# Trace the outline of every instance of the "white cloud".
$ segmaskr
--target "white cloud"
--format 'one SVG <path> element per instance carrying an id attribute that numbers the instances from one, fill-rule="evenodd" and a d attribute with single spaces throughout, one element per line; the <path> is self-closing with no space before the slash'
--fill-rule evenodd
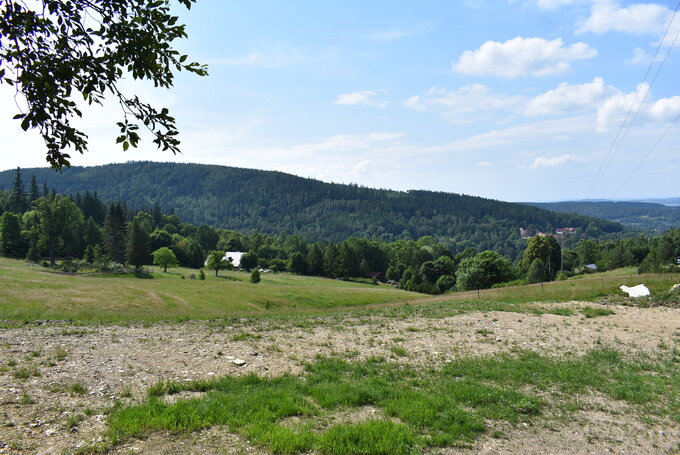
<path id="1" fill-rule="evenodd" d="M 605 100 L 599 107 L 597 113 L 597 122 L 596 124 L 598 132 L 605 132 L 616 126 L 620 125 L 624 120 L 629 111 L 627 123 L 631 121 L 636 112 L 639 110 L 635 122 L 639 124 L 646 121 L 663 122 L 667 122 L 673 119 L 676 115 L 680 114 L 680 96 L 676 96 L 668 98 L 661 98 L 657 100 L 650 100 L 645 98 L 649 89 L 649 84 L 641 84 L 638 89 L 639 93 L 636 97 L 636 92 L 625 93 L 619 92 Z"/>
<path id="2" fill-rule="evenodd" d="M 316 143 L 297 145 L 291 148 L 293 151 L 306 153 L 311 152 L 319 152 L 323 151 L 330 152 L 346 152 L 369 149 L 373 147 L 377 143 L 391 143 L 403 137 L 403 133 L 373 133 L 369 134 L 349 135 L 338 135 L 326 138 Z"/>
<path id="3" fill-rule="evenodd" d="M 299 49 L 289 46 L 277 46 L 264 49 L 253 49 L 243 56 L 237 57 L 216 58 L 206 61 L 210 65 L 221 65 L 219 64 L 246 66 L 256 66 L 266 68 L 279 68 L 294 64 L 298 64 L 310 60 L 317 60 L 323 57 L 313 57 L 307 56 Z"/>
<path id="4" fill-rule="evenodd" d="M 363 105 L 381 108 L 385 108 L 388 104 L 385 102 L 375 100 L 376 92 L 369 90 L 364 90 L 362 91 L 339 95 L 337 99 L 333 102 L 336 104 L 347 105 Z"/>
<path id="5" fill-rule="evenodd" d="M 492 163 L 487 161 L 479 161 L 481 162 L 477 162 L 476 165 L 482 167 L 487 167 L 492 165 Z"/>
<path id="6" fill-rule="evenodd" d="M 577 60 L 592 58 L 597 55 L 597 51 L 582 41 L 565 47 L 562 39 L 548 40 L 540 38 L 524 38 L 519 36 L 504 42 L 487 41 L 478 50 L 466 50 L 460 56 L 457 62 L 453 64 L 454 71 L 472 75 L 492 75 L 513 78 L 524 76 L 532 76 L 536 77 L 567 72 L 570 68 L 570 62 Z"/>
<path id="7" fill-rule="evenodd" d="M 595 1 L 592 6 L 590 16 L 581 23 L 576 32 L 581 33 L 591 32 L 600 34 L 612 31 L 643 35 L 643 34 L 660 35 L 667 25 L 672 13 L 665 5 L 650 3 L 640 3 L 631 5 L 627 7 L 621 7 L 618 3 L 608 0 Z"/>
<path id="8" fill-rule="evenodd" d="M 479 116 L 471 114 L 487 112 L 492 113 L 503 111 L 514 110 L 517 104 L 521 102 L 520 97 L 509 97 L 502 94 L 493 93 L 488 87 L 482 84 L 473 84 L 453 90 L 439 87 L 434 87 L 428 90 L 424 96 L 414 96 L 406 100 L 403 104 L 408 108 L 422 112 L 440 112 L 445 119 L 454 124 L 464 124 L 479 120 Z"/>
<path id="9" fill-rule="evenodd" d="M 633 56 L 628 60 L 626 60 L 626 63 L 636 65 L 645 65 L 649 64 L 652 60 L 652 56 L 651 56 L 642 48 L 637 47 L 633 49 Z"/>
<path id="10" fill-rule="evenodd" d="M 581 3 L 585 0 L 537 0 L 536 5 L 541 9 L 550 10 L 560 8 L 560 7 L 572 5 L 577 3 Z"/>
<path id="11" fill-rule="evenodd" d="M 364 174 L 369 172 L 373 169 L 374 165 L 372 161 L 368 160 L 363 160 L 353 166 L 352 170 L 354 174 Z"/>
<path id="12" fill-rule="evenodd" d="M 568 153 L 556 157 L 548 158 L 542 156 L 535 158 L 534 162 L 530 167 L 535 169 L 543 167 L 553 167 L 561 165 L 574 160 L 577 158 L 573 155 Z"/>
<path id="13" fill-rule="evenodd" d="M 557 88 L 544 93 L 531 100 L 527 105 L 524 111 L 525 115 L 546 115 L 564 113 L 593 108 L 600 103 L 608 96 L 616 93 L 616 89 L 610 86 L 606 86 L 602 78 L 596 77 L 589 83 L 571 85 L 567 83 L 560 83 Z"/>
<path id="14" fill-rule="evenodd" d="M 434 24 L 430 22 L 426 22 L 409 27 L 402 27 L 398 26 L 386 29 L 375 30 L 368 35 L 368 38 L 372 40 L 389 42 L 429 32 L 434 29 Z"/>

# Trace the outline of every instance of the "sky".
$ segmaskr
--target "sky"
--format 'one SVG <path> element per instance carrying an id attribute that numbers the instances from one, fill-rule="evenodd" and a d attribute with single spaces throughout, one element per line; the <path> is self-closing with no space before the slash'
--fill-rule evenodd
<path id="1" fill-rule="evenodd" d="M 544 201 L 592 198 L 622 199 L 680 197 L 680 12 L 675 16 L 677 1 L 631 2 L 608 0 L 444 0 L 395 1 L 369 0 L 288 1 L 270 0 L 248 1 L 200 0 L 189 12 L 178 6 L 176 12 L 187 26 L 188 39 L 175 42 L 178 49 L 210 67 L 208 77 L 179 73 L 172 90 L 158 89 L 127 77 L 121 87 L 160 107 L 168 107 L 177 120 L 183 153 L 177 156 L 157 150 L 149 137 L 143 137 L 141 147 L 124 152 L 115 142 L 121 114 L 114 103 L 86 110 L 79 124 L 89 136 L 90 151 L 83 155 L 72 153 L 72 164 L 82 166 L 141 160 L 203 163 L 280 171 L 327 181 L 401 190 L 420 189 L 461 193 L 512 201 Z M 45 167 L 45 147 L 36 131 L 23 132 L 12 116 L 18 112 L 11 88 L 0 84 L 0 135 L 3 147 L 0 169 Z"/>

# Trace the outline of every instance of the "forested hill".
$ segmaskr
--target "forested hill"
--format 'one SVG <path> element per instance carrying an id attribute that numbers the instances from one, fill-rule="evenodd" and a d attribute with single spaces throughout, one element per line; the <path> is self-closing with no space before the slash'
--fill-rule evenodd
<path id="1" fill-rule="evenodd" d="M 615 221 L 627 226 L 648 231 L 665 231 L 669 229 L 680 227 L 680 206 L 668 206 L 656 203 L 640 202 L 600 201 L 567 201 L 565 202 L 541 203 L 528 203 L 537 207 L 564 213 L 572 213 L 601 218 L 606 220 Z"/>
<path id="2" fill-rule="evenodd" d="M 182 219 L 195 224 L 205 223 L 217 227 L 247 231 L 256 229 L 264 232 L 298 234 L 311 240 L 338 241 L 354 236 L 391 240 L 431 235 L 445 240 L 454 251 L 469 246 L 492 249 L 514 257 L 520 247 L 518 228 L 523 227 L 549 232 L 558 227 L 576 227 L 594 237 L 604 233 L 623 230 L 620 224 L 577 215 L 560 214 L 530 206 L 450 193 L 423 191 L 403 192 L 366 188 L 355 185 L 333 184 L 277 172 L 209 165 L 145 162 L 132 162 L 92 167 L 75 167 L 66 169 L 60 174 L 46 168 L 20 170 L 27 189 L 34 174 L 39 185 L 67 194 L 94 192 L 104 201 L 125 201 L 130 207 L 152 207 L 157 201 L 163 210 L 174 209 Z M 12 186 L 16 172 L 10 170 L 0 173 L 0 187 L 7 190 Z"/>

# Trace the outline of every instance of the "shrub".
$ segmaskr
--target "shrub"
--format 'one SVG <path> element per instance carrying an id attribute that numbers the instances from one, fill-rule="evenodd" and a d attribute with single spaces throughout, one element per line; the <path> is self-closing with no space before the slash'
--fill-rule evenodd
<path id="1" fill-rule="evenodd" d="M 250 282 L 255 284 L 260 282 L 261 280 L 261 278 L 260 273 L 258 269 L 253 269 L 252 273 L 251 271 Z"/>

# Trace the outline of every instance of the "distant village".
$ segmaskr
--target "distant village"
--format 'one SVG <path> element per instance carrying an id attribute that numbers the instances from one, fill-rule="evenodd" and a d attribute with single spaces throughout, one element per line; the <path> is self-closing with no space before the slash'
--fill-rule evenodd
<path id="1" fill-rule="evenodd" d="M 519 228 L 521 239 L 528 239 L 537 236 L 542 237 L 547 236 L 551 236 L 557 238 L 562 238 L 568 234 L 573 234 L 576 232 L 576 228 L 571 227 L 557 228 L 554 233 L 544 233 L 536 230 L 532 235 L 532 230 L 521 227 Z"/>

